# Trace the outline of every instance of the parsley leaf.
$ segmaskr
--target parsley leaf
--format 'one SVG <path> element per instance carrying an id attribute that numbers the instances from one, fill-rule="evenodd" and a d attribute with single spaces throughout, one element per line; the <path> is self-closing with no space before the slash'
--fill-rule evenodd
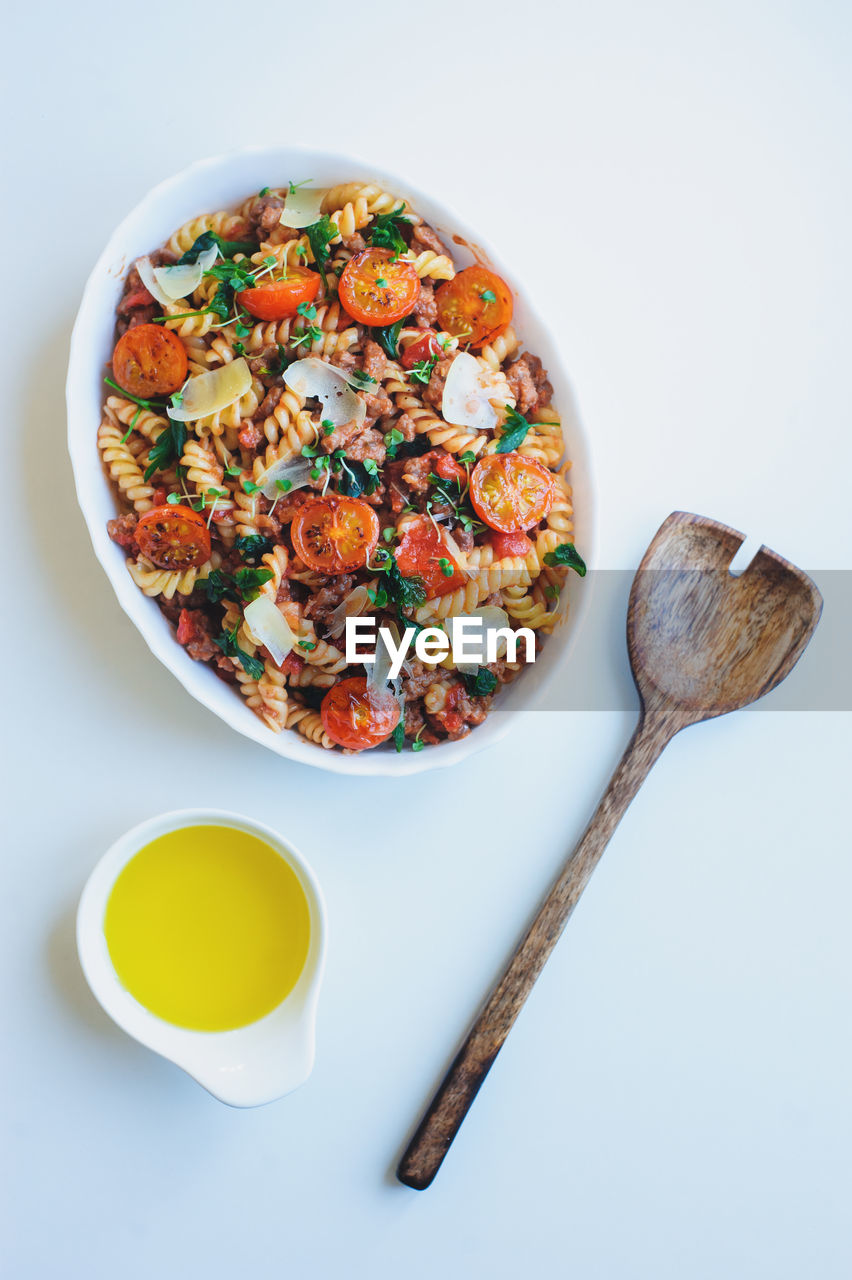
<path id="1" fill-rule="evenodd" d="M 273 575 L 272 570 L 265 568 L 261 569 L 246 567 L 237 570 L 233 577 L 237 588 L 244 601 L 249 602 L 257 598 L 260 593 L 260 586 L 271 579 Z"/>
<path id="2" fill-rule="evenodd" d="M 386 248 L 392 250 L 394 262 L 403 253 L 407 251 L 407 245 L 400 232 L 398 225 L 400 221 L 407 224 L 408 220 L 404 217 L 405 203 L 403 202 L 390 213 L 385 215 L 378 215 L 374 218 L 369 235 L 369 241 L 372 246 Z"/>
<path id="3" fill-rule="evenodd" d="M 186 438 L 186 423 L 169 418 L 167 426 L 158 437 L 149 452 L 149 461 L 143 477 L 146 483 L 156 471 L 166 469 L 171 462 L 180 462 Z"/>
<path id="4" fill-rule="evenodd" d="M 405 736 L 404 731 L 404 717 L 401 716 L 393 732 L 392 737 L 397 753 L 402 751 L 404 747 Z"/>
<path id="5" fill-rule="evenodd" d="M 224 599 L 240 604 L 240 597 L 236 590 L 234 582 L 230 575 L 219 569 L 212 569 L 206 578 L 199 581 L 196 586 L 205 591 L 209 603 L 215 604 Z"/>
<path id="6" fill-rule="evenodd" d="M 524 442 L 530 426 L 527 420 L 510 407 L 506 405 L 506 419 L 496 449 L 497 453 L 507 453 L 516 449 Z"/>
<path id="7" fill-rule="evenodd" d="M 549 567 L 568 567 L 574 569 L 582 577 L 586 575 L 587 567 L 584 561 L 577 551 L 573 543 L 561 543 L 552 552 L 544 553 L 543 562 Z"/>
<path id="8" fill-rule="evenodd" d="M 257 248 L 257 244 L 253 241 L 232 241 L 224 240 L 215 233 L 210 231 L 206 231 L 196 238 L 192 245 L 178 260 L 177 265 L 195 264 L 201 254 L 215 245 L 223 257 L 231 258 L 239 252 L 249 257 Z"/>
<path id="9" fill-rule="evenodd" d="M 251 563 L 255 562 L 264 555 L 272 551 L 273 545 L 271 540 L 261 535 L 247 535 L 236 537 L 235 548 L 243 559 Z"/>
<path id="10" fill-rule="evenodd" d="M 409 378 L 424 385 L 429 383 L 433 369 L 434 369 L 438 359 L 438 355 L 436 353 L 427 360 L 416 362 L 409 371 Z"/>
<path id="11" fill-rule="evenodd" d="M 231 631 L 224 631 L 214 638 L 215 642 L 227 656 L 237 659 L 241 662 L 243 669 L 250 678 L 257 680 L 264 674 L 264 665 L 262 661 L 244 651 L 239 645 L 237 639 L 238 625 Z"/>
<path id="12" fill-rule="evenodd" d="M 483 697 L 493 693 L 497 685 L 497 676 L 486 667 L 480 666 L 475 674 L 465 675 L 463 677 L 468 693 L 474 696 Z"/>
<path id="13" fill-rule="evenodd" d="M 330 257 L 329 242 L 339 234 L 337 225 L 324 213 L 317 222 L 310 225 L 305 230 L 318 270 L 322 273 L 325 265 Z"/>
<path id="14" fill-rule="evenodd" d="M 380 344 L 385 352 L 393 359 L 398 358 L 398 347 L 399 337 L 402 327 L 407 324 L 410 317 L 405 317 L 390 326 L 370 328 L 371 337 Z"/>

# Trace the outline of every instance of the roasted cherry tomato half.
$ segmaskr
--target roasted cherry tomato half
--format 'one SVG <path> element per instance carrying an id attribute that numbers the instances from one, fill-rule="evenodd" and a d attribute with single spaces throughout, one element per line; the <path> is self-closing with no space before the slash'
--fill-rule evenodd
<path id="1" fill-rule="evenodd" d="M 400 572 L 406 577 L 419 576 L 422 580 L 429 599 L 455 590 L 464 585 L 466 579 L 429 517 L 423 516 L 413 521 L 405 530 L 395 553 Z"/>
<path id="2" fill-rule="evenodd" d="M 276 321 L 295 316 L 300 305 L 312 303 L 319 292 L 321 281 L 320 274 L 299 266 L 288 268 L 286 278 L 268 281 L 264 278 L 256 287 L 240 291 L 236 296 L 237 305 L 261 321 Z M 306 318 L 305 327 L 310 323 Z"/>
<path id="3" fill-rule="evenodd" d="M 340 278 L 338 291 L 340 303 L 354 320 L 370 326 L 383 326 L 395 323 L 410 313 L 420 293 L 420 282 L 413 264 L 399 259 L 394 262 L 392 250 L 381 248 L 368 248 L 354 255 L 347 264 Z"/>
<path id="4" fill-rule="evenodd" d="M 403 349 L 400 359 L 402 366 L 406 369 L 412 369 L 414 365 L 428 360 L 435 356 L 441 356 L 442 350 L 437 335 L 433 329 L 426 329 L 423 334 Z"/>
<path id="5" fill-rule="evenodd" d="M 551 474 L 539 461 L 513 453 L 488 455 L 477 463 L 471 475 L 470 494 L 473 506 L 480 518 L 491 528 L 504 533 L 514 533 L 532 528 L 548 514 L 554 501 L 554 488 Z"/>
<path id="6" fill-rule="evenodd" d="M 146 398 L 169 395 L 178 390 L 186 379 L 188 366 L 186 350 L 180 338 L 172 331 L 155 324 L 142 324 L 129 328 L 119 339 L 113 352 L 112 363 L 114 378 L 124 390 L 137 397 Z"/>
<path id="7" fill-rule="evenodd" d="M 164 505 L 154 507 L 139 518 L 135 531 L 136 542 L 140 550 L 156 567 L 166 570 L 181 570 L 202 565 L 209 559 L 211 551 L 211 536 L 205 520 L 201 514 L 184 505 Z"/>
<path id="8" fill-rule="evenodd" d="M 510 557 L 518 557 L 525 558 L 532 546 L 531 541 L 525 532 L 513 532 L 509 533 L 493 531 L 488 534 L 488 539 L 493 549 L 495 559 L 504 559 Z"/>
<path id="9" fill-rule="evenodd" d="M 373 508 L 360 499 L 330 495 L 307 502 L 298 509 L 291 524 L 291 539 L 296 553 L 310 569 L 327 574 L 345 573 L 364 566 L 377 544 L 380 530 L 378 518 Z"/>
<path id="10" fill-rule="evenodd" d="M 396 698 L 391 692 L 367 688 L 366 677 L 354 677 L 340 681 L 331 688 L 322 701 L 320 712 L 325 731 L 338 745 L 356 751 L 374 747 L 386 739 L 393 731 L 399 721 L 401 710 Z"/>
<path id="11" fill-rule="evenodd" d="M 503 333 L 511 322 L 513 311 L 512 296 L 506 283 L 495 273 L 480 265 L 474 265 L 459 272 L 453 279 L 442 284 L 435 293 L 439 323 L 442 329 L 457 336 L 472 347 L 482 347 Z"/>

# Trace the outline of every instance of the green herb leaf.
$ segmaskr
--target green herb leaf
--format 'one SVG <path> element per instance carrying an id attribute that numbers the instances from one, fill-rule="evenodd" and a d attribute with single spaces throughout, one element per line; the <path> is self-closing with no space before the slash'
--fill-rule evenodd
<path id="1" fill-rule="evenodd" d="M 317 648 L 317 642 L 307 641 L 297 641 L 299 646 L 307 651 L 311 651 Z"/>
<path id="2" fill-rule="evenodd" d="M 480 298 L 484 301 L 489 302 L 496 302 L 496 296 L 493 290 L 487 289 L 480 293 Z"/>
<path id="3" fill-rule="evenodd" d="M 250 602 L 259 596 L 259 588 L 273 577 L 272 570 L 265 568 L 260 569 L 247 567 L 237 570 L 233 577 L 237 588 L 244 601 Z"/>
<path id="4" fill-rule="evenodd" d="M 507 405 L 506 419 L 496 449 L 497 453 L 507 453 L 516 449 L 524 442 L 530 426 L 526 419 Z"/>
<path id="5" fill-rule="evenodd" d="M 172 462 L 179 462 L 182 456 L 186 437 L 186 423 L 169 418 L 167 426 L 158 437 L 149 452 L 149 461 L 144 473 L 144 479 L 146 483 L 157 470 L 165 470 Z"/>
<path id="6" fill-rule="evenodd" d="M 251 563 L 257 562 L 263 555 L 271 552 L 274 545 L 271 540 L 261 535 L 247 535 L 236 537 L 235 548 L 243 559 Z"/>
<path id="7" fill-rule="evenodd" d="M 428 384 L 438 359 L 438 355 L 434 354 L 429 359 L 417 362 L 412 367 L 409 371 L 409 378 L 424 385 Z"/>
<path id="8" fill-rule="evenodd" d="M 494 692 L 497 685 L 497 676 L 486 667 L 480 666 L 475 673 L 463 677 L 468 693 L 478 697 L 486 696 Z"/>
<path id="9" fill-rule="evenodd" d="M 359 498 L 362 494 L 371 495 L 379 485 L 380 479 L 377 469 L 372 472 L 365 463 L 348 459 L 339 450 L 334 457 L 339 457 L 342 472 L 339 482 L 340 491 L 346 496 Z"/>
<path id="10" fill-rule="evenodd" d="M 377 380 L 362 369 L 352 369 L 348 377 L 358 383 L 360 387 L 374 386 L 377 385 Z"/>
<path id="11" fill-rule="evenodd" d="M 141 408 L 144 408 L 159 414 L 164 414 L 166 409 L 166 403 L 165 399 L 158 400 L 144 399 L 137 397 L 122 387 L 109 376 L 104 376 L 104 382 L 117 391 L 121 396 L 131 401 Z"/>
<path id="12" fill-rule="evenodd" d="M 252 495 L 259 492 L 261 487 L 251 480 L 243 479 L 241 482 L 242 487 L 247 494 Z"/>
<path id="13" fill-rule="evenodd" d="M 232 241 L 224 240 L 215 233 L 207 231 L 196 238 L 191 247 L 178 260 L 177 265 L 195 264 L 201 254 L 215 245 L 224 258 L 232 258 L 235 254 L 239 253 L 249 256 L 258 248 L 255 241 Z"/>
<path id="14" fill-rule="evenodd" d="M 397 753 L 403 751 L 405 739 L 404 726 L 404 716 L 401 715 L 399 720 L 393 732 L 392 737 Z"/>
<path id="15" fill-rule="evenodd" d="M 573 569 L 582 577 L 586 575 L 587 567 L 584 561 L 577 551 L 573 543 L 561 543 L 552 552 L 544 553 L 543 562 L 549 567 L 567 567 Z"/>
<path id="16" fill-rule="evenodd" d="M 404 201 L 390 213 L 376 216 L 371 225 L 369 235 L 369 243 L 374 247 L 388 248 L 393 252 L 393 262 L 407 250 L 407 245 L 400 232 L 399 225 L 400 221 L 405 224 L 409 221 L 402 216 L 405 209 Z M 376 282 L 381 285 L 381 281 Z"/>
<path id="17" fill-rule="evenodd" d="M 380 344 L 385 352 L 393 359 L 398 358 L 398 347 L 399 337 L 402 327 L 407 324 L 410 317 L 404 317 L 391 326 L 379 327 L 370 328 L 371 337 Z"/>
<path id="18" fill-rule="evenodd" d="M 322 272 L 330 257 L 329 242 L 337 237 L 339 233 L 337 225 L 324 213 L 317 222 L 307 227 L 305 231 L 318 269 Z"/>
<path id="19" fill-rule="evenodd" d="M 452 578 L 455 571 L 455 569 L 453 565 L 447 557 L 441 557 L 438 562 L 442 574 L 447 578 Z"/>
<path id="20" fill-rule="evenodd" d="M 247 675 L 254 680 L 259 680 L 264 673 L 264 666 L 263 662 L 242 650 L 237 641 L 238 625 L 231 631 L 224 631 L 218 636 L 214 638 L 216 643 L 227 656 L 238 659 L 241 663 Z"/>

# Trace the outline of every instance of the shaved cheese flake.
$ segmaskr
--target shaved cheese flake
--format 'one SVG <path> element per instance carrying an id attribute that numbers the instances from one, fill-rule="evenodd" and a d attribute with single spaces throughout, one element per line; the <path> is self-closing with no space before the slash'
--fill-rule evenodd
<path id="1" fill-rule="evenodd" d="M 173 299 L 165 293 L 157 281 L 154 268 L 149 257 L 145 256 L 136 261 L 135 266 L 143 285 L 157 302 L 162 306 L 170 305 Z"/>
<path id="2" fill-rule="evenodd" d="M 449 368 L 443 393 L 442 406 L 442 416 L 450 424 L 469 428 L 474 431 L 494 430 L 498 421 L 498 413 L 489 400 L 495 395 L 492 374 L 470 353 L 460 352 L 455 358 Z"/>
<path id="3" fill-rule="evenodd" d="M 260 595 L 245 607 L 243 618 L 249 635 L 255 644 L 265 646 L 276 666 L 280 667 L 286 657 L 294 647 L 295 637 L 287 622 L 273 601 L 267 596 Z"/>
<path id="4" fill-rule="evenodd" d="M 250 390 L 252 382 L 251 375 L 247 362 L 242 356 L 214 370 L 188 378 L 181 391 L 181 400 L 178 405 L 170 407 L 168 411 L 170 417 L 178 421 L 190 421 L 209 416 L 225 409 L 237 401 Z"/>
<path id="5" fill-rule="evenodd" d="M 276 461 L 259 478 L 259 485 L 265 497 L 271 499 L 280 498 L 292 491 L 306 486 L 316 463 L 312 460 L 298 456 Z"/>
<path id="6" fill-rule="evenodd" d="M 369 674 L 367 682 L 367 691 L 373 690 L 386 691 L 392 662 L 392 656 L 380 628 L 377 633 L 377 637 L 374 663 L 368 664 Z"/>
<path id="7" fill-rule="evenodd" d="M 356 586 L 335 608 L 329 616 L 327 623 L 327 629 L 330 636 L 334 639 L 338 639 L 344 634 L 346 618 L 360 616 L 370 608 L 372 603 L 368 593 L 369 589 L 375 590 L 377 581 L 375 578 L 368 584 Z"/>
<path id="8" fill-rule="evenodd" d="M 441 528 L 439 534 L 443 542 L 460 571 L 465 573 L 470 577 L 474 576 L 475 572 L 467 567 L 467 557 L 465 553 L 450 533 L 449 529 Z"/>
<path id="9" fill-rule="evenodd" d="M 210 269 L 218 256 L 219 248 L 214 245 L 200 254 L 195 264 L 174 265 L 154 268 L 153 275 L 157 285 L 170 302 L 185 298 L 200 285 L 205 271 Z"/>
<path id="10" fill-rule="evenodd" d="M 285 198 L 285 206 L 280 215 L 280 224 L 289 228 L 300 229 L 311 225 L 320 219 L 322 201 L 326 193 L 325 189 L 315 189 L 303 187 L 299 187 L 295 191 L 291 190 Z"/>
<path id="11" fill-rule="evenodd" d="M 335 427 L 354 423 L 360 427 L 366 418 L 366 403 L 358 397 L 338 370 L 327 362 L 315 357 L 308 357 L 292 363 L 284 373 L 284 383 L 297 394 L 319 399 L 323 407 L 322 417 L 332 422 Z"/>
<path id="12" fill-rule="evenodd" d="M 510 626 L 508 614 L 502 609 L 496 606 L 484 605 L 463 617 L 480 621 L 481 627 L 479 634 L 468 629 L 465 635 L 465 648 L 468 653 L 472 648 L 477 650 L 479 660 L 456 664 L 456 668 L 461 674 L 474 675 L 480 666 L 487 662 L 487 637 L 490 632 Z M 506 651 L 506 638 L 500 638 L 497 648 L 497 656 L 501 657 Z"/>

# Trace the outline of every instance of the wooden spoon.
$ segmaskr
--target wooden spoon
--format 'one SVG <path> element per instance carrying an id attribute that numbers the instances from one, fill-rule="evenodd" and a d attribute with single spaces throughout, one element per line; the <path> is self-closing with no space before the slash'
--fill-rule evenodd
<path id="1" fill-rule="evenodd" d="M 663 748 L 681 728 L 744 707 L 777 686 L 791 670 L 811 638 L 822 610 L 822 598 L 806 574 L 763 546 L 740 577 L 730 574 L 729 565 L 745 536 L 719 523 L 693 514 L 675 512 L 663 523 L 645 554 L 632 585 L 627 620 L 627 639 L 632 672 L 642 702 L 638 725 L 592 819 L 482 1009 L 427 1110 L 399 1164 L 396 1177 L 411 1188 L 424 1189 L 432 1182 L 463 1120 L 616 827 Z"/>

